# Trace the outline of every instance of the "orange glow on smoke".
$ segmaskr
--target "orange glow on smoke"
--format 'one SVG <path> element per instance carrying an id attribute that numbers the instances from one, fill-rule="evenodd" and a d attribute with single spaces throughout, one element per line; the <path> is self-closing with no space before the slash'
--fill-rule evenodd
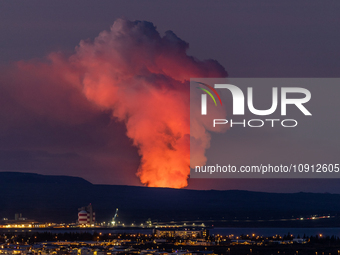
<path id="1" fill-rule="evenodd" d="M 50 54 L 49 63 L 33 64 L 19 64 L 22 70 L 33 68 L 38 75 L 46 77 L 49 87 L 40 87 L 36 89 L 46 91 L 40 94 L 56 93 L 61 90 L 52 91 L 54 87 L 60 86 L 64 88 L 59 98 L 69 93 L 71 105 L 66 105 L 64 109 L 54 108 L 56 104 L 50 103 L 51 96 L 42 98 L 50 108 L 43 107 L 37 102 L 37 108 L 41 111 L 55 111 L 61 119 L 65 115 L 70 115 L 66 121 L 75 121 L 77 114 L 70 109 L 78 103 L 86 107 L 89 102 L 103 110 L 111 110 L 113 117 L 126 124 L 127 136 L 132 139 L 133 145 L 137 147 L 141 158 L 141 162 L 137 174 L 143 184 L 152 187 L 161 187 L 182 188 L 188 185 L 187 181 L 190 171 L 189 143 L 190 139 L 189 106 L 189 81 L 191 77 L 221 77 L 226 76 L 225 69 L 214 60 L 200 61 L 186 54 L 188 44 L 180 39 L 169 30 L 165 36 L 161 37 L 152 23 L 119 19 L 113 25 L 110 31 L 101 32 L 93 42 L 81 41 L 76 49 L 76 53 L 66 60 L 56 54 Z M 204 153 L 209 143 L 210 137 L 204 129 L 197 128 L 201 143 L 197 151 L 198 157 L 205 161 Z M 86 99 L 81 99 L 80 94 L 85 95 Z M 33 91 L 34 96 L 40 92 Z M 25 93 L 24 99 L 30 95 Z M 36 107 L 34 102 L 31 107 Z"/>
<path id="2" fill-rule="evenodd" d="M 109 32 L 103 32 L 92 42 L 81 42 L 76 55 L 70 58 L 86 72 L 83 81 L 84 92 L 87 98 L 101 107 L 113 109 L 113 116 L 125 122 L 127 129 L 127 136 L 133 140 L 133 144 L 138 147 L 141 161 L 137 174 L 143 184 L 153 187 L 164 187 L 181 188 L 187 186 L 187 181 L 190 171 L 190 162 L 189 81 L 191 77 L 219 77 L 227 75 L 224 70 L 216 61 L 200 61 L 186 55 L 188 44 L 169 31 L 162 39 L 151 23 L 143 22 L 132 22 L 120 19 L 116 21 Z"/>

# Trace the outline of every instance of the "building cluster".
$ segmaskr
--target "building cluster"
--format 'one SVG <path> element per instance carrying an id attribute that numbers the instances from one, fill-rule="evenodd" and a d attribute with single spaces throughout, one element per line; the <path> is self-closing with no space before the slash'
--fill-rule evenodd
<path id="1" fill-rule="evenodd" d="M 209 230 L 208 230 L 204 228 L 168 228 L 170 229 L 164 228 L 156 228 L 153 230 L 153 234 L 157 237 L 161 237 L 166 238 L 170 237 L 172 238 L 176 237 L 185 238 L 195 238 L 193 239 L 200 238 L 205 238 L 210 235 L 209 234 Z"/>
<path id="2" fill-rule="evenodd" d="M 89 206 L 85 206 L 78 209 L 77 222 L 69 224 L 64 223 L 58 224 L 50 222 L 46 223 L 47 222 L 39 222 L 33 219 L 29 219 L 22 216 L 22 213 L 15 213 L 14 219 L 4 218 L 0 220 L 0 228 L 56 228 L 79 227 L 92 227 L 97 226 L 96 221 L 96 216 L 92 204 L 87 205 Z"/>
<path id="3" fill-rule="evenodd" d="M 110 242 L 98 242 L 92 241 L 70 242 L 65 241 L 63 242 L 47 242 L 37 243 L 33 245 L 18 245 L 10 244 L 12 245 L 0 244 L 0 254 L 3 255 L 113 255 L 120 254 L 163 255 L 190 255 L 211 254 L 215 253 L 211 251 L 192 251 L 180 249 L 173 249 L 167 250 L 157 247 L 153 247 L 142 249 L 134 247 L 136 243 L 129 240 L 113 240 Z"/>

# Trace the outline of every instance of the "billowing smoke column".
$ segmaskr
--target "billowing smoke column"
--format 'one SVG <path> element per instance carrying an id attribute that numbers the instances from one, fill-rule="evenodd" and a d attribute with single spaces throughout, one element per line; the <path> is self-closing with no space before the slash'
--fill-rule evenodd
<path id="1" fill-rule="evenodd" d="M 87 117 L 76 113 L 83 108 L 89 109 L 88 102 L 104 111 L 111 111 L 114 118 L 125 123 L 127 130 L 127 135 L 138 149 L 141 159 L 140 165 L 137 174 L 143 184 L 152 187 L 164 187 L 181 188 L 187 186 L 187 179 L 190 172 L 190 163 L 189 82 L 190 78 L 197 77 L 225 77 L 227 73 L 222 66 L 213 60 L 200 61 L 186 54 L 189 45 L 179 38 L 172 32 L 168 30 L 162 38 L 152 23 L 141 21 L 132 22 L 120 18 L 113 25 L 110 31 L 101 32 L 93 41 L 81 41 L 75 54 L 66 59 L 59 54 L 55 53 L 50 54 L 48 63 L 33 61 L 27 63 L 19 62 L 18 67 L 21 73 L 18 77 L 26 77 L 32 80 L 32 76 L 44 79 L 49 88 L 42 86 L 25 87 L 25 78 L 22 82 L 18 81 L 17 91 L 23 91 L 17 95 L 18 101 L 24 102 L 27 110 L 34 111 L 40 116 L 45 114 L 49 118 L 58 118 L 66 122 L 74 122 L 81 121 Z M 195 155 L 205 161 L 204 153 L 209 144 L 210 138 L 204 127 L 199 126 L 196 133 L 198 144 Z M 44 94 L 38 100 L 34 99 L 36 94 Z M 66 108 L 60 112 L 60 107 Z"/>
<path id="2" fill-rule="evenodd" d="M 138 147 L 141 158 L 141 163 L 137 174 L 143 184 L 153 187 L 164 187 L 181 188 L 187 186 L 187 179 L 190 172 L 190 150 L 189 142 L 190 138 L 189 107 L 189 78 L 194 77 L 225 77 L 226 73 L 223 67 L 213 60 L 201 61 L 187 55 L 188 44 L 179 38 L 171 31 L 167 31 L 164 37 L 161 37 L 152 23 L 139 21 L 132 22 L 120 19 L 113 24 L 110 31 L 101 32 L 94 42 L 81 41 L 76 53 L 69 60 L 83 72 L 82 84 L 84 92 L 87 98 L 102 108 L 108 108 L 113 110 L 113 116 L 126 123 L 127 131 L 127 136 L 133 140 L 133 144 Z"/>

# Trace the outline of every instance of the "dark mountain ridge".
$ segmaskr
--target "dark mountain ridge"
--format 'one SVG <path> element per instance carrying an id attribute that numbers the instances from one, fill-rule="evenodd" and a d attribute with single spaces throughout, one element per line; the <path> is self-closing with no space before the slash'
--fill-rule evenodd
<path id="1" fill-rule="evenodd" d="M 109 221 L 114 214 L 116 208 L 119 208 L 119 218 L 126 223 L 137 222 L 143 222 L 149 218 L 160 221 L 193 220 L 206 221 L 217 220 L 231 223 L 237 219 L 241 222 L 254 221 L 268 221 L 287 219 L 295 219 L 299 217 L 307 217 L 313 215 L 333 215 L 337 220 L 337 215 L 340 210 L 340 194 L 300 193 L 273 193 L 232 190 L 221 191 L 215 190 L 194 190 L 159 188 L 153 188 L 133 186 L 113 185 L 95 185 L 79 177 L 61 176 L 50 176 L 27 173 L 0 172 L 0 217 L 12 219 L 15 213 L 23 213 L 23 216 L 40 221 L 67 222 L 76 222 L 78 208 L 92 203 L 97 216 L 98 221 Z M 339 224 L 333 218 L 333 225 Z"/>

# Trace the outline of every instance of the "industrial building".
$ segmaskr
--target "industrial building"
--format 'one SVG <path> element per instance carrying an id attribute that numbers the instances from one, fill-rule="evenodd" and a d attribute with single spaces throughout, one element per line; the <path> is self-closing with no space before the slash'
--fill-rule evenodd
<path id="1" fill-rule="evenodd" d="M 7 219 L 9 218 L 4 218 L 1 220 L 0 221 L 0 228 L 31 228 L 35 225 L 33 224 L 37 224 L 37 221 L 33 220 L 35 219 L 30 219 L 23 217 L 21 213 L 16 213 L 14 219 L 15 220 Z"/>
<path id="2" fill-rule="evenodd" d="M 78 224 L 81 225 L 93 225 L 95 222 L 95 212 L 93 211 L 93 207 L 91 203 L 88 206 L 84 207 L 78 208 Z"/>

